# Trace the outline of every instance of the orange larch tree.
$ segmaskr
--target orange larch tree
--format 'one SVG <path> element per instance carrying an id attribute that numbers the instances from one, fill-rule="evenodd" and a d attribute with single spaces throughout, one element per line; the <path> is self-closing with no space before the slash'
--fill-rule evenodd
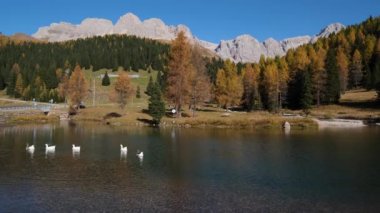
<path id="1" fill-rule="evenodd" d="M 87 97 L 88 93 L 88 84 L 85 78 L 81 68 L 78 64 L 71 75 L 68 84 L 67 93 L 69 98 L 70 104 L 78 107 L 84 100 Z"/>
<path id="2" fill-rule="evenodd" d="M 181 109 L 183 105 L 189 102 L 190 84 L 191 62 L 190 64 L 191 54 L 191 49 L 184 32 L 180 32 L 177 37 L 172 43 L 169 55 L 169 61 L 167 74 L 166 91 L 165 95 L 170 104 L 174 105 L 177 112 L 177 116 L 180 117 L 181 115 Z"/>
<path id="3" fill-rule="evenodd" d="M 128 74 L 124 72 L 120 72 L 118 77 L 115 83 L 114 87 L 114 91 L 113 98 L 119 105 L 121 109 L 124 109 L 127 103 L 128 98 L 129 98 L 134 95 L 134 90 L 131 84 Z"/>

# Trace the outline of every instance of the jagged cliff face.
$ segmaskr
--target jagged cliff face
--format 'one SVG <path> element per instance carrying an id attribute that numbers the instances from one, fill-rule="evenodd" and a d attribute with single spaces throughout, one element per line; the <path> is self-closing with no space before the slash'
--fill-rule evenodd
<path id="1" fill-rule="evenodd" d="M 324 29 L 317 35 L 312 37 L 308 36 L 302 36 L 291 38 L 285 39 L 281 41 L 278 41 L 272 38 L 270 38 L 261 43 L 254 38 L 248 35 L 239 36 L 235 39 L 226 41 L 222 41 L 218 46 L 215 51 L 221 58 L 226 59 L 231 59 L 235 62 L 258 62 L 262 54 L 267 57 L 284 56 L 288 50 L 296 48 L 304 44 L 315 42 L 322 37 L 326 37 L 333 33 L 336 33 L 345 28 L 345 26 L 339 23 L 335 23 L 328 26 Z"/>
<path id="2" fill-rule="evenodd" d="M 81 24 L 75 25 L 64 22 L 58 23 L 54 23 L 49 26 L 39 28 L 33 37 L 52 42 L 72 40 L 80 38 L 84 38 L 114 34 L 123 34 L 159 40 L 172 40 L 177 36 L 179 32 L 184 31 L 191 43 L 199 45 L 213 52 L 217 55 L 224 59 L 230 59 L 236 62 L 257 62 L 262 54 L 267 57 L 272 57 L 285 55 L 288 50 L 310 42 L 315 42 L 318 38 L 330 35 L 344 29 L 343 25 L 338 23 L 330 25 L 324 29 L 317 35 L 312 37 L 308 36 L 303 36 L 291 38 L 280 41 L 270 38 L 262 42 L 249 35 L 242 35 L 233 40 L 221 41 L 219 45 L 207 41 L 203 41 L 192 35 L 190 29 L 184 25 L 170 26 L 166 25 L 162 20 L 155 18 L 149 19 L 142 21 L 135 15 L 130 12 L 123 16 L 114 24 L 110 21 L 105 19 L 92 18 L 84 19 Z"/>
<path id="3" fill-rule="evenodd" d="M 184 31 L 187 37 L 192 39 L 193 37 L 189 29 L 185 25 L 172 26 L 168 26 L 159 19 L 154 18 L 142 21 L 132 13 L 129 13 L 119 18 L 115 25 L 110 21 L 105 19 L 90 18 L 83 20 L 81 24 L 75 25 L 63 22 L 59 23 L 54 23 L 49 26 L 40 28 L 33 36 L 39 39 L 50 41 L 52 42 L 57 41 L 65 41 L 74 39 L 83 38 L 113 34 L 119 34 L 134 35 L 140 37 L 162 40 L 171 40 L 177 36 L 180 31 Z"/>

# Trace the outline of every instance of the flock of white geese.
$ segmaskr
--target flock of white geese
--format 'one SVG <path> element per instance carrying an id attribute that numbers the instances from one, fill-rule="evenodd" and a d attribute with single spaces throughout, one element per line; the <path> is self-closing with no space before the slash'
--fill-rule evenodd
<path id="1" fill-rule="evenodd" d="M 56 149 L 56 146 L 54 145 L 50 146 L 47 144 L 45 144 L 45 149 L 46 153 L 54 153 Z M 27 143 L 26 147 L 26 151 L 27 151 L 32 154 L 33 154 L 35 150 L 35 146 L 34 145 L 30 145 L 30 147 Z M 120 152 L 125 155 L 127 154 L 128 150 L 127 146 L 122 146 L 124 145 L 120 144 Z M 72 148 L 73 153 L 80 153 L 81 147 L 79 146 L 75 146 L 73 143 Z M 144 153 L 139 151 L 138 150 L 137 156 L 140 160 L 144 157 Z"/>

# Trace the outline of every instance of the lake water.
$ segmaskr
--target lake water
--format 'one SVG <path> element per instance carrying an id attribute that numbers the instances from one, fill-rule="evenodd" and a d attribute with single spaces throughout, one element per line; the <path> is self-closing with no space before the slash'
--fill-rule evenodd
<path id="1" fill-rule="evenodd" d="M 286 135 L 280 132 L 255 132 L 244 130 L 206 129 L 159 129 L 142 128 L 122 129 L 86 124 L 58 124 L 52 125 L 6 127 L 0 128 L 0 212 L 95 212 L 135 211 L 162 212 L 238 211 L 283 212 L 380 212 L 380 128 L 368 128 L 357 130 L 348 130 L 313 132 L 297 132 Z M 45 153 L 45 143 L 56 145 L 56 153 Z M 81 154 L 72 154 L 72 144 L 81 145 Z M 26 151 L 25 147 L 27 143 L 35 145 L 36 149 L 33 154 Z M 120 144 L 128 145 L 128 154 L 124 155 L 120 153 Z M 144 152 L 144 157 L 141 161 L 136 155 L 138 149 Z"/>

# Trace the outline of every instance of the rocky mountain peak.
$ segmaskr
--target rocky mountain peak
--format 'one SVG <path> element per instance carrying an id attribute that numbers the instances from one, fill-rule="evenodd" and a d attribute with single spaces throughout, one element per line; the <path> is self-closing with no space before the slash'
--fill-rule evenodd
<path id="1" fill-rule="evenodd" d="M 321 32 L 316 36 L 319 37 L 326 37 L 330 35 L 331 34 L 336 33 L 346 28 L 345 27 L 343 24 L 339 23 L 335 23 L 328 25 L 328 26 L 321 30 Z"/>
<path id="2" fill-rule="evenodd" d="M 221 41 L 215 51 L 221 58 L 226 59 L 231 59 L 235 62 L 258 62 L 261 55 L 268 57 L 272 57 L 281 56 L 285 55 L 288 50 L 296 48 L 304 44 L 316 42 L 319 38 L 328 36 L 332 34 L 340 31 L 346 27 L 338 22 L 333 24 L 329 25 L 320 32 L 320 33 L 313 37 L 309 36 L 299 36 L 285 39 L 281 41 L 278 41 L 272 38 L 267 38 L 264 42 L 260 43 L 257 39 L 249 35 L 242 35 L 237 37 L 233 40 L 227 41 Z"/>
<path id="3" fill-rule="evenodd" d="M 290 38 L 279 41 L 272 38 L 267 38 L 264 42 L 260 42 L 255 38 L 247 34 L 241 35 L 231 40 L 221 41 L 218 45 L 210 42 L 200 40 L 192 35 L 191 31 L 186 25 L 180 25 L 174 26 L 165 24 L 161 19 L 153 18 L 142 21 L 139 17 L 132 13 L 127 13 L 119 18 L 119 19 L 114 25 L 109 19 L 89 18 L 83 20 L 80 24 L 76 25 L 67 22 L 53 23 L 49 26 L 42 27 L 32 36 L 38 39 L 50 41 L 64 41 L 95 36 L 101 36 L 111 34 L 124 34 L 153 39 L 171 41 L 177 36 L 179 32 L 183 31 L 188 38 L 190 43 L 199 45 L 209 50 L 224 59 L 230 59 L 236 62 L 255 62 L 259 61 L 261 54 L 267 57 L 284 56 L 288 50 L 310 42 L 314 42 L 321 37 L 326 37 L 333 33 L 337 33 L 346 27 L 338 22 L 327 26 L 317 35 L 313 37 L 307 36 L 302 36 Z"/>
<path id="4" fill-rule="evenodd" d="M 141 22 L 140 18 L 134 14 L 132 13 L 128 13 L 120 17 L 116 24 L 118 23 L 120 24 L 124 23 L 124 24 L 128 23 L 133 24 L 140 24 Z"/>

